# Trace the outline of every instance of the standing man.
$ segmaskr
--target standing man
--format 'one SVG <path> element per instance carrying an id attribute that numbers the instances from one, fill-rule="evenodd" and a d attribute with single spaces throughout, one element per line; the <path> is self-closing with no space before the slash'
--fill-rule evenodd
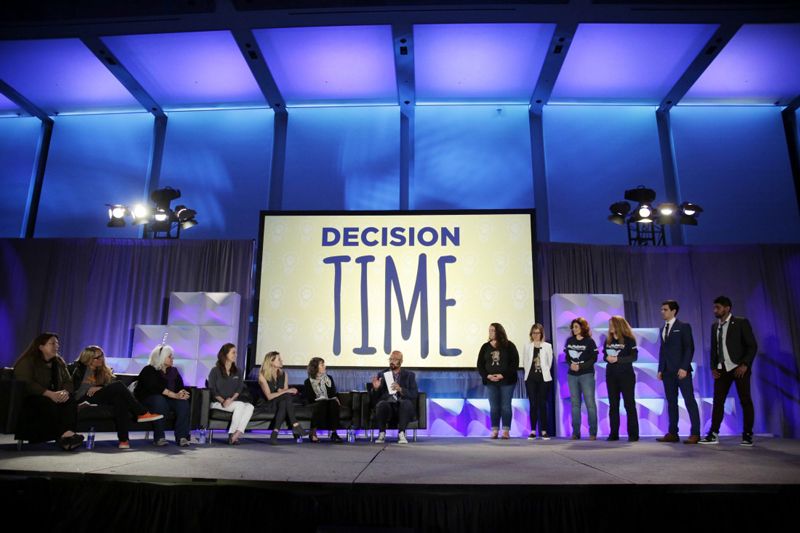
<path id="1" fill-rule="evenodd" d="M 375 406 L 375 413 L 379 426 L 379 435 L 376 442 L 380 444 L 385 442 L 387 424 L 392 420 L 397 420 L 398 444 L 408 444 L 405 433 L 407 425 L 417 416 L 415 407 L 418 395 L 418 390 L 414 372 L 401 369 L 404 355 L 399 351 L 394 351 L 390 354 L 389 363 L 389 369 L 384 370 L 374 377 L 372 381 L 373 389 L 370 393 L 370 403 Z M 390 370 L 394 381 L 389 391 L 383 375 Z"/>
<path id="2" fill-rule="evenodd" d="M 676 320 L 679 310 L 679 306 L 676 300 L 667 300 L 662 303 L 661 313 L 665 323 L 660 336 L 661 340 L 659 354 L 658 380 L 663 380 L 668 409 L 669 425 L 668 433 L 656 440 L 660 442 L 679 442 L 678 429 L 679 412 L 678 407 L 678 390 L 680 390 L 690 417 L 691 430 L 689 438 L 684 441 L 685 444 L 697 444 L 700 440 L 700 427 L 699 412 L 693 390 L 691 362 L 693 358 L 694 346 L 691 328 L 689 324 Z"/>
<path id="3" fill-rule="evenodd" d="M 724 403 L 732 383 L 735 382 L 743 413 L 743 430 L 741 446 L 753 446 L 754 409 L 750 391 L 750 381 L 752 364 L 757 351 L 757 344 L 749 321 L 745 318 L 731 316 L 732 301 L 726 296 L 719 296 L 714 300 L 713 313 L 717 320 L 711 327 L 711 370 L 714 381 L 714 393 L 711 428 L 707 436 L 702 440 L 700 444 L 717 444 L 719 430 L 724 414 Z"/>

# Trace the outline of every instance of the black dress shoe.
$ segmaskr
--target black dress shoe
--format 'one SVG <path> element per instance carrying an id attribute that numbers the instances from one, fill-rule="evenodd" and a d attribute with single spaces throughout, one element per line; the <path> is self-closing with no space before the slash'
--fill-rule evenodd
<path id="1" fill-rule="evenodd" d="M 343 439 L 335 432 L 330 435 L 330 440 L 335 443 L 339 443 L 343 442 Z"/>
<path id="2" fill-rule="evenodd" d="M 270 437 L 270 444 L 273 445 L 277 445 L 278 443 L 278 438 L 279 432 L 275 430 L 273 430 Z"/>
<path id="3" fill-rule="evenodd" d="M 619 440 L 619 436 L 617 435 L 609 435 L 606 440 L 609 441 L 617 441 Z"/>
<path id="4" fill-rule="evenodd" d="M 635 442 L 639 441 L 639 437 L 637 436 L 629 436 L 628 439 L 629 442 Z"/>

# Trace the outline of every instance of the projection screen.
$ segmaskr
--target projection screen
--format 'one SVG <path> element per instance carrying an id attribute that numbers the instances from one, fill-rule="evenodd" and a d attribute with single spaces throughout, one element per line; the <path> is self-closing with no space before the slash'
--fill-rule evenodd
<path id="1" fill-rule="evenodd" d="M 532 254 L 533 211 L 487 211 L 459 213 L 363 213 L 353 214 L 262 212 L 259 262 L 256 361 L 260 365 L 266 352 L 276 350 L 282 354 L 285 366 L 306 365 L 311 357 L 322 356 L 330 366 L 383 367 L 391 350 L 402 350 L 406 367 L 463 368 L 474 367 L 480 345 L 487 340 L 488 325 L 497 321 L 520 350 L 534 321 L 534 300 Z"/>

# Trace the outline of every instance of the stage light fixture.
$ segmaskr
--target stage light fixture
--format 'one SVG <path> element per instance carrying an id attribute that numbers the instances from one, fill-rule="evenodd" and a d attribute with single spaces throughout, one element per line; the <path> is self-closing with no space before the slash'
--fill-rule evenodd
<path id="1" fill-rule="evenodd" d="M 696 216 L 703 210 L 699 205 L 689 202 L 684 202 L 679 206 L 672 202 L 655 203 L 656 194 L 654 190 L 641 186 L 624 191 L 625 201 L 612 204 L 609 208 L 612 214 L 607 217 L 609 221 L 618 225 L 627 225 L 629 245 L 666 245 L 664 226 L 676 223 L 697 226 Z M 631 212 L 629 202 L 637 202 L 637 207 Z"/>
<path id="2" fill-rule="evenodd" d="M 144 238 L 180 238 L 181 229 L 186 230 L 199 224 L 195 219 L 197 212 L 183 205 L 178 205 L 174 211 L 170 208 L 171 201 L 181 196 L 181 191 L 169 187 L 165 187 L 154 191 L 150 195 L 150 199 L 156 205 L 152 207 L 142 204 L 137 204 L 131 208 L 121 204 L 107 204 L 109 216 L 108 227 L 125 227 L 125 216 L 130 216 L 133 225 L 145 225 Z"/>

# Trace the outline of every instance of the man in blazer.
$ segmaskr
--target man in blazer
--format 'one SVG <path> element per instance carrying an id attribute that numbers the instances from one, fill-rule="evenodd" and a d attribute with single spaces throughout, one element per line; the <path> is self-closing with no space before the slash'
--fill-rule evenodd
<path id="1" fill-rule="evenodd" d="M 732 303 L 729 297 L 719 296 L 714 300 L 713 313 L 716 319 L 711 329 L 711 350 L 710 354 L 711 370 L 714 381 L 714 394 L 711 426 L 708 434 L 700 444 L 715 444 L 719 442 L 718 435 L 724 412 L 724 403 L 732 383 L 735 382 L 743 413 L 743 430 L 741 446 L 753 446 L 754 409 L 750 391 L 750 381 L 752 364 L 757 352 L 757 344 L 749 321 L 742 317 L 736 317 L 731 314 Z"/>
<path id="2" fill-rule="evenodd" d="M 397 419 L 398 435 L 398 444 L 408 444 L 405 432 L 407 426 L 416 416 L 416 403 L 418 395 L 418 390 L 414 372 L 401 369 L 404 355 L 398 351 L 393 351 L 390 355 L 389 363 L 391 367 L 382 371 L 372 379 L 373 388 L 370 392 L 370 403 L 375 406 L 375 412 L 379 427 L 379 435 L 376 443 L 384 443 L 387 425 L 391 419 Z M 383 376 L 388 371 L 392 372 L 394 382 L 389 390 Z"/>
<path id="3" fill-rule="evenodd" d="M 669 427 L 667 434 L 656 439 L 660 442 L 679 442 L 678 429 L 679 412 L 678 405 L 678 390 L 680 390 L 690 417 L 690 437 L 683 442 L 687 444 L 697 444 L 700 440 L 700 427 L 699 410 L 694 395 L 693 387 L 691 362 L 693 358 L 694 346 L 691 328 L 689 324 L 676 320 L 680 305 L 674 300 L 667 300 L 662 303 L 661 312 L 665 324 L 661 331 L 660 339 L 658 379 L 663 381 L 668 409 Z"/>

